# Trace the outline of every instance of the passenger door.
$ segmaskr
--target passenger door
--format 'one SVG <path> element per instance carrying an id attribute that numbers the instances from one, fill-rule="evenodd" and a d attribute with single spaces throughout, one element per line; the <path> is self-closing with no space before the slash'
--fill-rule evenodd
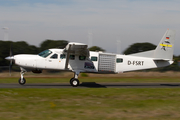
<path id="1" fill-rule="evenodd" d="M 58 68 L 60 70 L 64 70 L 65 69 L 66 59 L 66 54 L 60 54 L 59 58 L 57 59 L 59 59 Z"/>
<path id="2" fill-rule="evenodd" d="M 59 62 L 58 55 L 59 54 L 55 53 L 54 54 L 47 58 L 46 59 L 45 64 L 45 68 L 48 69 L 57 69 L 58 67 Z"/>

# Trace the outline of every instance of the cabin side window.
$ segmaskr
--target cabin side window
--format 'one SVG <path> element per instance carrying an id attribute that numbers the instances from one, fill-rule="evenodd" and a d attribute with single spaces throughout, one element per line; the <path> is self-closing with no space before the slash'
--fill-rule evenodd
<path id="1" fill-rule="evenodd" d="M 53 59 L 57 59 L 58 57 L 58 55 L 56 54 L 54 54 L 49 58 Z"/>
<path id="2" fill-rule="evenodd" d="M 79 60 L 85 60 L 86 58 L 86 56 L 79 56 Z"/>
<path id="3" fill-rule="evenodd" d="M 97 57 L 93 56 L 91 57 L 91 61 L 97 61 Z"/>
<path id="4" fill-rule="evenodd" d="M 121 58 L 117 58 L 116 61 L 118 63 L 122 63 L 123 61 L 123 59 Z"/>
<path id="5" fill-rule="evenodd" d="M 70 55 L 69 58 L 71 60 L 75 60 L 75 55 Z"/>
<path id="6" fill-rule="evenodd" d="M 61 54 L 60 57 L 61 59 L 65 59 L 66 57 L 66 55 L 65 54 Z"/>

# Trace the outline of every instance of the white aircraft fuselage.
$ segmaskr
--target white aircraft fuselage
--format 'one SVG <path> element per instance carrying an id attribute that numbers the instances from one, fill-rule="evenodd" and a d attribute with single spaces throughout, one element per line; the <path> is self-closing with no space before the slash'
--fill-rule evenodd
<path id="1" fill-rule="evenodd" d="M 139 57 L 128 55 L 124 55 L 108 53 L 98 52 L 91 52 L 90 50 L 90 55 L 89 57 L 84 59 L 80 59 L 80 56 L 74 56 L 74 58 L 70 58 L 69 62 L 68 69 L 65 68 L 66 58 L 67 57 L 60 57 L 64 55 L 67 56 L 67 55 L 63 53 L 63 49 L 49 49 L 52 53 L 46 57 L 45 58 L 41 56 L 37 55 L 27 55 L 29 54 L 15 55 L 14 58 L 15 64 L 24 68 L 26 68 L 34 70 L 67 70 L 72 71 L 79 70 L 80 72 L 95 73 L 119 73 L 128 71 L 139 70 L 154 68 L 162 67 L 167 66 L 173 63 L 173 61 L 161 61 L 153 60 L 153 58 Z M 51 57 L 56 54 L 58 56 L 54 58 Z"/>

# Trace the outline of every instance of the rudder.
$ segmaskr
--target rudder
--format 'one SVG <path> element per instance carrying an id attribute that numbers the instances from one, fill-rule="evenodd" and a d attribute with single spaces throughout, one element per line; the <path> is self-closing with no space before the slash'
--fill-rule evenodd
<path id="1" fill-rule="evenodd" d="M 154 53 L 153 57 L 156 58 L 163 59 L 172 60 L 173 58 L 174 44 L 175 38 L 175 34 L 176 34 L 175 30 L 170 30 L 168 29 L 162 38 L 160 42 L 157 46 L 154 52 Z"/>

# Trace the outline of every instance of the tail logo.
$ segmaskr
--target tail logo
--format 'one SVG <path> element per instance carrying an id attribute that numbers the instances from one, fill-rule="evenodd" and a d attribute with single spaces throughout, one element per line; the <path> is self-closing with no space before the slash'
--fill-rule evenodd
<path id="1" fill-rule="evenodd" d="M 166 39 L 163 43 L 162 41 L 162 44 L 159 45 L 163 47 L 161 49 L 165 51 L 167 51 L 167 49 L 172 47 L 171 43 L 167 40 L 169 40 L 169 37 L 166 37 Z"/>

